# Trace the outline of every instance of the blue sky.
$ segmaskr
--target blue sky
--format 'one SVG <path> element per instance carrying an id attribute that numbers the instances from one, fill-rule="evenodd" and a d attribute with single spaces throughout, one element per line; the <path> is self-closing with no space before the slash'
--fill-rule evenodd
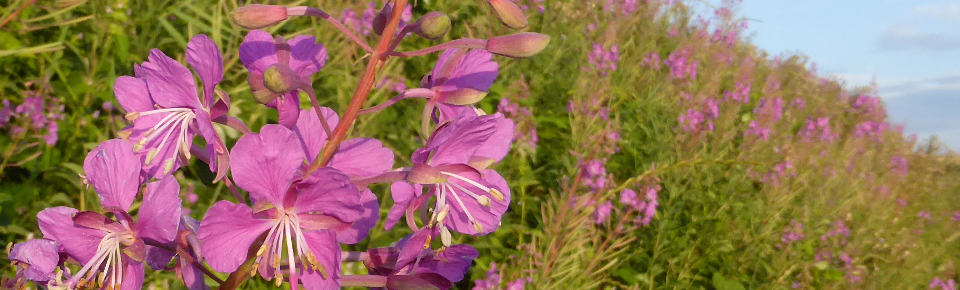
<path id="1" fill-rule="evenodd" d="M 736 14 L 751 21 L 747 36 L 752 43 L 774 55 L 799 53 L 808 56 L 817 66 L 821 74 L 837 77 L 852 86 L 875 83 L 886 104 L 892 122 L 905 125 L 908 134 L 917 133 L 921 140 L 934 133 L 954 149 L 960 149 L 960 0 L 907 1 L 881 0 L 862 1 L 810 0 L 744 0 Z"/>

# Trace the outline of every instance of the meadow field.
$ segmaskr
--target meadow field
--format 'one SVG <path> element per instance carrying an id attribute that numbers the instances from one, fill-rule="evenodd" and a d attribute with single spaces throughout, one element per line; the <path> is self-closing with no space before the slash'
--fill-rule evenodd
<path id="1" fill-rule="evenodd" d="M 713 7 L 699 1 L 649 0 L 533 0 L 412 0 L 410 11 L 380 11 L 385 1 L 8 0 L 0 5 L 0 233 L 9 261 L 2 269 L 2 288 L 106 287 L 172 289 L 297 287 L 297 267 L 302 288 L 381 287 L 396 289 L 955 289 L 960 273 L 960 157 L 937 139 L 918 140 L 891 121 L 875 87 L 854 87 L 818 72 L 814 61 L 802 55 L 772 55 L 751 44 L 744 32 L 751 23 L 737 13 L 737 0 Z M 324 10 L 280 9 L 285 19 L 271 19 L 277 6 L 244 6 L 252 4 L 315 7 Z M 236 221 L 274 223 L 250 233 Z M 182 137 L 157 139 L 155 129 Z M 407 35 L 392 49 L 384 41 Z M 265 58 L 252 57 L 259 50 L 271 51 Z M 271 57 L 276 66 L 259 63 Z"/>

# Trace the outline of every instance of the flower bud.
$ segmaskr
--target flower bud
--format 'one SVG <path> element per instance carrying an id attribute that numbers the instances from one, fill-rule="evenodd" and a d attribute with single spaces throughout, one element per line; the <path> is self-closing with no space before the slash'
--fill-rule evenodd
<path id="1" fill-rule="evenodd" d="M 242 27 L 248 29 L 259 29 L 276 24 L 287 19 L 288 16 L 286 7 L 275 5 L 266 5 L 252 4 L 237 8 L 233 12 L 233 20 Z"/>
<path id="2" fill-rule="evenodd" d="M 294 89 L 297 83 L 297 75 L 288 66 L 281 64 L 273 64 L 264 71 L 263 76 L 264 84 L 269 91 L 278 94 L 284 94 Z"/>
<path id="3" fill-rule="evenodd" d="M 487 2 L 499 20 L 506 26 L 513 29 L 519 29 L 527 26 L 528 22 L 521 8 L 511 0 L 487 0 Z"/>
<path id="4" fill-rule="evenodd" d="M 486 50 L 492 53 L 515 58 L 526 58 L 537 54 L 546 47 L 550 40 L 549 35 L 531 32 L 524 32 L 522 33 L 494 37 L 488 40 L 486 46 Z"/>
<path id="5" fill-rule="evenodd" d="M 451 22 L 448 16 L 441 12 L 434 11 L 426 14 L 419 19 L 418 25 L 414 31 L 418 36 L 428 39 L 435 40 L 444 36 L 451 28 Z"/>

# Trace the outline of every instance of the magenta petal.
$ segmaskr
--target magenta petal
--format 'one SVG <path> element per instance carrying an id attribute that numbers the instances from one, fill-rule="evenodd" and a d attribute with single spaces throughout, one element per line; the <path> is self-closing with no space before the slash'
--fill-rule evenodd
<path id="1" fill-rule="evenodd" d="M 414 262 L 418 256 L 422 255 L 423 251 L 426 247 L 429 238 L 434 234 L 434 230 L 424 227 L 407 237 L 399 243 L 400 251 L 397 262 L 398 266 L 410 264 Z"/>
<path id="2" fill-rule="evenodd" d="M 497 113 L 493 115 L 496 119 L 495 131 L 485 143 L 475 152 L 470 165 L 479 168 L 486 168 L 490 163 L 497 162 L 504 158 L 509 151 L 514 135 L 514 123 L 510 119 L 504 118 L 502 114 Z"/>
<path id="3" fill-rule="evenodd" d="M 173 242 L 176 237 L 178 231 L 181 213 L 181 201 L 179 197 L 180 186 L 174 176 L 169 175 L 158 181 L 147 184 L 143 199 L 143 203 L 138 214 L 138 220 L 136 226 L 136 230 L 138 237 L 163 244 Z"/>
<path id="4" fill-rule="evenodd" d="M 307 245 L 317 260 L 325 269 L 328 279 L 324 279 L 321 273 L 317 271 L 306 271 L 302 269 L 300 279 L 306 289 L 339 289 L 340 268 L 341 260 L 341 249 L 335 238 L 333 233 L 329 231 L 324 230 L 320 231 L 309 231 L 304 233 L 304 237 Z"/>
<path id="5" fill-rule="evenodd" d="M 178 276 L 190 290 L 203 290 L 210 288 L 204 283 L 205 277 L 202 271 L 196 267 L 191 264 L 186 263 L 186 260 L 180 259 L 178 263 L 178 269 L 177 267 Z"/>
<path id="6" fill-rule="evenodd" d="M 188 63 L 197 73 L 203 83 L 204 91 L 204 103 L 205 107 L 213 106 L 214 96 L 214 88 L 223 78 L 223 67 L 222 58 L 219 49 L 213 41 L 207 35 L 199 34 L 192 38 L 187 45 L 186 58 Z"/>
<path id="7" fill-rule="evenodd" d="M 278 125 L 270 124 L 263 126 L 260 133 L 249 133 L 240 138 L 232 149 L 230 157 L 230 165 L 236 184 L 249 192 L 254 199 L 268 201 L 277 206 L 283 206 L 283 197 L 296 176 L 296 172 L 304 161 L 303 151 L 299 148 L 297 137 L 288 129 Z"/>
<path id="8" fill-rule="evenodd" d="M 178 62 L 167 56 L 161 51 L 157 49 L 152 49 L 148 58 L 148 62 L 142 63 L 143 73 L 142 77 L 146 80 L 148 90 L 154 102 L 162 107 L 171 108 L 189 108 L 200 109 L 201 105 L 197 96 L 196 87 L 193 74 L 184 66 Z"/>
<path id="9" fill-rule="evenodd" d="M 278 120 L 278 124 L 282 125 L 288 128 L 292 128 L 296 125 L 300 112 L 300 103 L 298 91 L 292 91 L 277 99 L 278 103 L 277 102 Z"/>
<path id="10" fill-rule="evenodd" d="M 120 289 L 125 290 L 133 290 L 142 289 L 144 278 L 144 264 L 134 261 L 127 256 L 123 256 L 122 260 L 124 265 L 123 278 Z"/>
<path id="11" fill-rule="evenodd" d="M 234 272 L 246 259 L 249 248 L 258 237 L 270 228 L 271 224 L 268 220 L 261 220 L 253 217 L 252 210 L 247 206 L 226 201 L 219 201 L 210 208 L 201 222 L 197 235 L 202 243 L 201 248 L 208 265 L 215 270 L 221 272 Z"/>
<path id="12" fill-rule="evenodd" d="M 159 138 L 153 138 L 144 144 L 144 148 L 136 152 L 141 164 L 144 178 L 160 178 L 164 175 L 165 163 L 169 160 L 173 160 L 173 167 L 170 168 L 171 172 L 176 171 L 180 165 L 180 158 L 176 155 L 177 151 L 177 146 L 172 146 L 173 140 L 166 142 L 165 146 L 160 147 L 164 139 L 162 136 Z M 130 132 L 129 140 L 132 144 L 136 144 L 146 137 L 152 127 L 156 127 L 162 119 L 174 113 L 161 113 L 151 115 L 141 116 L 135 120 Z M 158 132 L 158 134 L 177 134 L 182 128 L 178 125 L 173 126 L 168 126 L 165 130 Z M 148 152 L 153 149 L 157 149 L 157 156 L 148 164 L 146 160 Z M 193 140 L 194 136 L 193 130 L 187 130 L 187 140 Z M 171 129 L 176 132 L 171 133 Z"/>
<path id="13" fill-rule="evenodd" d="M 140 182 L 140 159 L 134 154 L 132 145 L 128 142 L 121 139 L 112 139 L 102 143 L 88 154 L 84 162 L 84 170 L 88 181 L 99 195 L 101 203 L 106 209 L 128 211 L 139 190 Z"/>
<path id="14" fill-rule="evenodd" d="M 446 50 L 442 53 L 435 66 L 431 75 L 433 81 L 429 85 L 439 92 L 448 92 L 463 88 L 469 88 L 481 91 L 487 91 L 497 77 L 498 71 L 498 67 L 497 63 L 492 61 L 492 54 L 483 50 L 472 50 L 463 54 L 463 49 L 456 48 Z"/>
<path id="15" fill-rule="evenodd" d="M 394 158 L 393 152 L 389 148 L 384 148 L 381 142 L 375 139 L 369 138 L 355 138 L 344 141 L 330 161 L 329 166 L 333 167 L 354 178 L 361 178 L 372 177 L 391 170 L 393 168 Z"/>
<path id="16" fill-rule="evenodd" d="M 119 76 L 114 83 L 114 94 L 123 109 L 128 112 L 138 112 L 149 111 L 155 109 L 153 101 L 150 97 L 146 84 L 143 79 L 127 76 Z"/>
<path id="17" fill-rule="evenodd" d="M 46 281 L 54 278 L 54 271 L 59 262 L 59 255 L 58 251 L 60 246 L 58 242 L 47 239 L 32 239 L 25 242 L 15 244 L 9 254 L 9 260 L 16 261 L 28 264 L 29 266 L 24 273 L 25 278 L 32 281 Z"/>
<path id="18" fill-rule="evenodd" d="M 473 155 L 495 132 L 496 118 L 489 115 L 475 117 L 462 118 L 452 122 L 447 126 L 439 128 L 430 139 L 425 147 L 428 148 L 436 148 L 429 163 L 431 165 L 468 163 Z"/>
<path id="19" fill-rule="evenodd" d="M 472 105 L 454 105 L 442 103 L 436 103 L 436 110 L 433 117 L 435 119 L 436 123 L 440 124 L 459 119 L 465 117 L 473 117 L 478 116 L 477 112 Z"/>
<path id="20" fill-rule="evenodd" d="M 104 231 L 82 227 L 75 226 L 73 220 L 73 215 L 79 212 L 75 209 L 67 207 L 53 207 L 45 209 L 37 214 L 38 225 L 45 238 L 59 242 L 63 251 L 82 264 L 85 264 L 95 253 L 100 242 L 106 234 Z"/>
<path id="21" fill-rule="evenodd" d="M 208 166 L 211 171 L 220 175 L 217 164 L 218 159 L 216 147 L 220 147 L 222 151 L 220 152 L 226 152 L 225 147 L 222 141 L 213 126 L 213 124 L 209 114 L 205 111 L 195 110 L 196 116 L 195 121 L 199 132 L 206 144 L 207 152 L 213 154 L 209 154 Z"/>
<path id="22" fill-rule="evenodd" d="M 175 254 L 174 252 L 169 251 L 165 249 L 152 246 L 146 246 L 146 256 L 145 263 L 151 268 L 155 270 L 161 270 L 165 269 Z"/>
<path id="23" fill-rule="evenodd" d="M 274 38 L 267 32 L 262 30 L 250 30 L 239 47 L 239 52 L 240 58 L 246 68 L 253 74 L 262 74 L 269 66 L 278 62 L 276 54 L 276 46 L 274 42 Z"/>
<path id="24" fill-rule="evenodd" d="M 422 192 L 422 186 L 418 184 L 416 185 L 412 185 L 404 181 L 399 181 L 391 184 L 391 193 L 394 204 L 389 211 L 388 216 L 385 222 L 385 229 L 388 230 L 392 229 L 403 216 L 411 200 L 412 200 L 416 193 Z"/>
<path id="25" fill-rule="evenodd" d="M 316 113 L 314 108 L 307 110 L 302 110 L 299 115 L 296 125 L 292 128 L 300 140 L 300 143 L 308 159 L 312 160 L 316 158 L 328 138 Z M 325 118 L 331 130 L 338 124 L 338 116 L 332 109 L 325 107 L 321 107 L 321 112 Z"/>
<path id="26" fill-rule="evenodd" d="M 444 223 L 453 230 L 461 233 L 473 235 L 484 235 L 494 231 L 499 227 L 500 221 L 509 204 L 509 191 L 502 177 L 492 170 L 486 170 L 482 179 L 480 173 L 468 166 L 462 165 L 457 168 L 445 168 L 444 171 L 451 172 L 489 187 L 497 188 L 504 196 L 504 200 L 499 200 L 490 194 L 466 182 L 453 178 L 447 179 L 450 184 L 446 189 L 448 195 L 447 200 L 451 207 L 451 211 Z M 458 187 L 471 191 L 478 196 L 485 196 L 491 200 L 490 206 L 485 206 Z M 481 231 L 476 231 L 473 224 L 463 210 L 463 206 L 467 208 L 473 217 L 482 227 Z M 454 194 L 458 196 L 463 203 L 462 207 L 451 194 L 451 187 Z M 454 184 L 460 187 L 451 186 Z"/>
<path id="27" fill-rule="evenodd" d="M 334 168 L 324 167 L 311 174 L 310 180 L 297 185 L 298 192 L 295 206 L 296 212 L 301 214 L 310 213 L 320 213 L 332 216 L 344 222 L 353 222 L 359 219 L 363 211 L 360 201 L 360 192 L 356 186 L 350 182 L 348 177 Z"/>
<path id="28" fill-rule="evenodd" d="M 363 211 L 359 219 L 353 222 L 353 223 L 349 228 L 335 232 L 338 242 L 346 244 L 355 244 L 366 238 L 370 231 L 377 223 L 379 219 L 379 203 L 375 194 L 368 189 L 364 189 L 360 200 Z"/>
<path id="29" fill-rule="evenodd" d="M 441 275 L 448 280 L 452 282 L 457 282 L 463 279 L 463 276 L 472 264 L 473 260 L 477 258 L 479 254 L 477 250 L 468 245 L 453 245 L 438 253 L 434 253 L 431 258 L 422 260 L 418 267 L 413 270 L 413 273 L 436 273 Z"/>
<path id="30" fill-rule="evenodd" d="M 305 80 L 309 80 L 309 76 L 317 72 L 324 66 L 327 56 L 325 48 L 322 44 L 315 42 L 315 38 L 311 36 L 300 35 L 295 37 L 288 42 L 291 51 L 289 64 L 291 69 L 299 76 Z"/>

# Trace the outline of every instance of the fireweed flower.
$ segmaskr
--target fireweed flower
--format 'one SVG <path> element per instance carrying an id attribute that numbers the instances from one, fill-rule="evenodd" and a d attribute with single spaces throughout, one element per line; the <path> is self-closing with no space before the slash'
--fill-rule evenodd
<path id="1" fill-rule="evenodd" d="M 185 67 L 157 49 L 151 50 L 148 61 L 134 67 L 135 76 L 120 76 L 115 82 L 114 93 L 121 106 L 127 111 L 126 118 L 134 124 L 120 132 L 120 136 L 134 144 L 134 150 L 140 156 L 145 176 L 159 178 L 179 168 L 184 160 L 190 160 L 190 152 L 194 137 L 198 134 L 205 140 L 210 170 L 217 173 L 216 181 L 225 176 L 227 168 L 226 148 L 214 129 L 212 121 L 225 115 L 229 107 L 229 102 L 224 93 L 215 104 L 214 88 L 222 80 L 223 74 L 222 58 L 216 45 L 206 35 L 197 35 L 191 39 L 187 46 L 186 59 L 202 81 L 203 98 L 198 98 L 193 74 Z"/>
<path id="2" fill-rule="evenodd" d="M 210 267 L 219 272 L 233 272 L 245 261 L 248 250 L 257 238 L 266 232 L 266 238 L 257 251 L 252 276 L 259 272 L 264 279 L 272 279 L 278 285 L 282 283 L 284 272 L 288 274 L 291 288 L 295 289 L 300 282 L 308 289 L 325 289 L 339 286 L 341 248 L 337 241 L 337 230 L 348 228 L 362 216 L 361 193 L 346 175 L 335 169 L 327 167 L 319 169 L 307 180 L 298 179 L 306 157 L 294 132 L 282 126 L 270 124 L 263 127 L 260 133 L 249 133 L 240 138 L 231 152 L 231 167 L 237 186 L 248 191 L 254 203 L 254 208 L 228 201 L 219 201 L 211 207 L 202 221 L 197 236 L 202 243 L 201 249 Z M 286 265 L 281 265 L 282 258 L 286 258 Z"/>
<path id="3" fill-rule="evenodd" d="M 381 142 L 372 138 L 356 138 L 345 140 L 331 158 L 327 166 L 337 169 L 352 179 L 360 179 L 373 177 L 391 170 L 394 162 L 394 156 L 391 150 L 383 147 Z M 312 109 L 300 112 L 296 125 L 292 128 L 307 160 L 315 160 L 328 139 L 316 112 Z M 379 203 L 375 194 L 364 186 L 360 201 L 364 210 L 361 218 L 353 223 L 349 228 L 340 229 L 337 234 L 337 240 L 342 243 L 354 244 L 364 239 L 371 228 L 375 226 L 379 217 Z M 333 110 L 325 107 L 321 107 L 322 114 L 330 126 L 336 126 L 340 119 Z M 318 177 L 315 173 L 310 178 Z"/>
<path id="4" fill-rule="evenodd" d="M 491 290 L 499 288 L 501 278 L 496 264 L 491 261 L 490 268 L 487 273 L 487 278 L 475 281 L 475 285 L 472 290 Z"/>
<path id="5" fill-rule="evenodd" d="M 512 130 L 512 123 L 501 127 L 503 117 L 498 114 L 462 118 L 440 125 L 427 141 L 425 146 L 415 151 L 411 157 L 413 165 L 404 181 L 392 183 L 391 188 L 394 201 L 385 225 L 387 229 L 391 229 L 405 212 L 408 217 L 408 225 L 415 229 L 416 225 L 412 224 L 412 214 L 431 198 L 435 197 L 433 212 L 426 227 L 420 231 L 438 230 L 441 235 L 447 235 L 448 228 L 460 233 L 475 235 L 485 235 L 499 227 L 500 219 L 509 206 L 510 192 L 505 180 L 495 171 L 485 167 L 503 158 L 508 150 L 512 134 L 500 134 L 496 131 Z M 424 195 L 419 188 L 425 188 L 429 191 Z"/>
<path id="6" fill-rule="evenodd" d="M 174 177 L 167 176 L 158 181 L 147 184 L 136 222 L 128 214 L 131 205 L 138 194 L 141 165 L 130 144 L 126 141 L 115 139 L 103 143 L 88 154 L 84 163 L 84 169 L 88 183 L 93 185 L 104 209 L 112 212 L 116 221 L 96 212 L 88 211 L 81 212 L 69 207 L 54 207 L 43 210 L 37 216 L 39 227 L 45 238 L 58 242 L 62 251 L 71 258 L 83 265 L 63 286 L 72 287 L 118 287 L 122 289 L 139 289 L 143 282 L 145 260 L 149 258 L 146 253 L 151 247 L 144 242 L 164 244 L 171 242 L 175 237 L 181 208 L 178 196 L 179 186 Z"/>
<path id="7" fill-rule="evenodd" d="M 940 279 L 939 277 L 935 277 L 930 283 L 929 288 L 932 289 L 936 289 L 938 288 L 942 290 L 955 290 L 957 289 L 955 281 L 953 279 L 949 279 L 945 281 Z"/>
<path id="8" fill-rule="evenodd" d="M 423 240 L 414 240 L 413 234 L 398 242 L 395 247 L 381 248 L 375 248 L 367 251 L 368 259 L 363 262 L 370 274 L 387 276 L 396 275 L 409 275 L 430 273 L 438 274 L 448 281 L 454 283 L 462 280 L 464 275 L 469 269 L 473 261 L 480 254 L 472 246 L 460 244 L 446 247 L 441 250 L 423 249 Z M 404 250 L 411 251 L 417 254 L 401 255 Z"/>
<path id="9" fill-rule="evenodd" d="M 288 42 L 280 36 L 272 37 L 268 32 L 260 30 L 251 30 L 245 38 L 239 49 L 240 58 L 244 65 L 249 70 L 248 80 L 256 101 L 278 110 L 278 123 L 287 127 L 292 127 L 297 121 L 300 111 L 299 90 L 311 87 L 311 76 L 325 66 L 327 55 L 324 45 L 316 42 L 314 37 L 302 35 L 295 37 Z"/>
<path id="10" fill-rule="evenodd" d="M 611 213 L 613 206 L 611 201 L 606 201 L 606 202 L 597 207 L 596 211 L 594 213 L 594 220 L 596 224 L 601 224 L 608 218 Z"/>
<path id="11" fill-rule="evenodd" d="M 436 123 L 443 123 L 455 119 L 463 114 L 476 115 L 472 106 L 468 106 L 481 100 L 486 94 L 498 74 L 498 64 L 492 60 L 492 54 L 484 50 L 475 49 L 469 50 L 456 48 L 446 50 L 440 55 L 431 73 L 421 80 L 421 88 L 429 89 L 428 100 L 425 110 L 433 114 L 433 108 L 437 108 L 435 119 Z"/>
<path id="12" fill-rule="evenodd" d="M 55 241 L 46 239 L 32 239 L 25 242 L 15 244 L 8 254 L 13 266 L 17 267 L 17 274 L 13 282 L 16 285 L 7 285 L 12 288 L 25 289 L 26 280 L 38 282 L 46 282 L 55 278 L 55 271 L 60 262 L 60 256 L 58 251 L 60 247 L 59 243 Z"/>

